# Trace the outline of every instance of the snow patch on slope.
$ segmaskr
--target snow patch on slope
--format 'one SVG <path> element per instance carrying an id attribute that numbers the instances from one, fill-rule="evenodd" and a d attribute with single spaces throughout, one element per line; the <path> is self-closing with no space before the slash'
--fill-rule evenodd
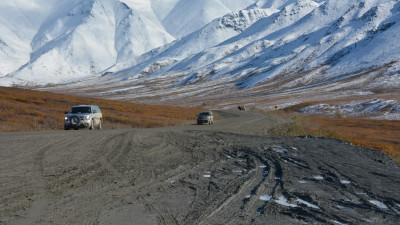
<path id="1" fill-rule="evenodd" d="M 204 0 L 200 1 L 186 0 L 180 0 L 166 17 L 162 21 L 168 32 L 172 34 L 175 37 L 180 38 L 185 36 L 201 28 L 207 24 L 211 21 L 215 19 L 223 16 L 233 11 L 236 11 L 245 7 L 253 3 L 254 0 Z"/>
<path id="2" fill-rule="evenodd" d="M 297 112 L 303 114 L 320 115 L 329 115 L 334 116 L 339 114 L 348 117 L 364 117 L 380 119 L 400 120 L 400 105 L 397 101 L 393 100 L 373 99 L 368 99 L 370 100 L 354 101 L 349 103 L 339 104 L 338 105 L 322 104 L 315 105 L 304 108 Z"/>
<path id="3" fill-rule="evenodd" d="M 11 1 L 0 1 L 0 71 L 0 78 L 18 69 L 22 65 L 26 63 L 29 59 L 29 55 L 31 51 L 30 43 L 40 25 L 56 4 L 54 1 L 48 0 L 19 0 Z M 57 2 L 58 3 L 62 4 L 63 0 Z"/>

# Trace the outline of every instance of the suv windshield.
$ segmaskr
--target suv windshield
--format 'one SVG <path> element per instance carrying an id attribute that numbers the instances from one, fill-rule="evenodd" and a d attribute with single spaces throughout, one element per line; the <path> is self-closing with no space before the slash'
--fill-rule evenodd
<path id="1" fill-rule="evenodd" d="M 91 108 L 89 107 L 75 107 L 71 108 L 70 112 L 71 114 L 84 113 L 91 113 Z"/>
<path id="2" fill-rule="evenodd" d="M 203 112 L 198 115 L 200 116 L 209 116 L 212 114 L 209 112 Z"/>

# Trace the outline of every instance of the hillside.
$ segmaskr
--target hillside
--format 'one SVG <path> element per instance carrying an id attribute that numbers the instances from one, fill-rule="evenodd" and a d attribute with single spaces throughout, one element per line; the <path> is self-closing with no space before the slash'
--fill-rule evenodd
<path id="1" fill-rule="evenodd" d="M 88 104 L 93 105 L 97 105 L 101 108 L 105 121 L 105 129 L 130 128 L 139 128 L 152 127 L 169 126 L 193 123 L 196 115 L 201 109 L 197 108 L 186 108 L 167 106 L 154 106 L 98 99 L 73 96 L 12 88 L 0 87 L 0 132 L 23 131 L 63 130 L 63 124 L 64 112 L 69 110 L 71 106 Z"/>

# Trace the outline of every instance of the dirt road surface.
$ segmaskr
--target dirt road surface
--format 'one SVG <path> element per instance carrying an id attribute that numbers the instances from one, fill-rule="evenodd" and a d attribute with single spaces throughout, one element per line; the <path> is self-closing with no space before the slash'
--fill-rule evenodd
<path id="1" fill-rule="evenodd" d="M 342 141 L 307 137 L 288 138 L 259 136 L 258 132 L 272 121 L 268 116 L 250 112 L 240 112 L 220 113 L 222 118 L 213 125 L 189 125 L 179 127 L 135 130 L 69 131 L 22 133 L 0 133 L 0 224 L 89 224 L 102 225 L 125 224 L 345 224 L 400 224 L 400 168 L 392 159 L 377 151 L 353 146 Z"/>

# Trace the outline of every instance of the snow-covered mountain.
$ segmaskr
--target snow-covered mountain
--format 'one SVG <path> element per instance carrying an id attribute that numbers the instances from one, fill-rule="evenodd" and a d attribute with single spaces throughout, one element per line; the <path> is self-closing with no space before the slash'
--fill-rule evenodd
<path id="1" fill-rule="evenodd" d="M 184 0 L 65 0 L 54 3 L 49 0 L 7 0 L 0 4 L 0 10 L 9 12 L 12 16 L 0 13 L 0 72 L 0 85 L 64 83 L 89 79 L 91 84 L 112 88 L 130 87 L 134 89 L 147 80 L 160 84 L 160 92 L 165 92 L 167 88 L 191 87 L 204 88 L 209 84 L 230 84 L 230 87 L 245 89 L 260 86 L 269 91 L 278 91 L 311 87 L 353 78 L 358 80 L 348 81 L 348 86 L 383 87 L 400 87 L 400 0 L 206 0 L 202 1 Z"/>
<path id="2" fill-rule="evenodd" d="M 30 43 L 47 15 L 53 8 L 53 7 L 56 2 L 51 0 L 42 0 L 40 3 L 34 0 L 32 1 L 16 0 L 14 1 L 8 0 L 0 2 L 0 77 L 13 72 L 21 66 L 29 61 L 29 56 L 31 49 Z M 62 4 L 62 0 L 58 2 Z"/>
<path id="3" fill-rule="evenodd" d="M 198 53 L 211 48 L 239 34 L 245 30 L 260 19 L 268 16 L 274 13 L 276 11 L 269 9 L 248 9 L 230 13 L 220 18 L 214 20 L 200 29 L 182 38 L 159 48 L 153 50 L 138 57 L 136 61 L 137 63 L 129 69 L 124 71 L 125 74 L 129 71 L 130 76 L 134 74 L 147 74 L 155 72 L 155 69 L 176 63 L 189 57 L 190 58 Z M 114 68 L 113 72 L 117 72 Z"/>
<path id="4" fill-rule="evenodd" d="M 174 39 L 155 18 L 158 18 L 146 10 L 151 6 L 149 1 L 148 7 L 139 7 L 135 0 L 118 1 L 112 0 L 64 0 L 51 9 L 43 20 L 32 20 L 39 23 L 32 38 L 27 38 L 23 42 L 28 46 L 23 53 L 29 52 L 29 59 L 10 75 L 15 78 L 33 82 L 50 83 L 68 80 L 97 74 L 112 66 L 117 62 L 125 61 L 174 40 Z M 38 5 L 44 5 L 46 1 L 36 0 Z M 130 8 L 128 4 L 136 6 Z M 15 20 L 19 22 L 20 16 Z"/>
<path id="5" fill-rule="evenodd" d="M 157 0 L 64 0 L 60 1 L 42 0 L 5 0 L 0 3 L 0 75 L 3 79 L 0 84 L 9 85 L 13 83 L 30 84 L 40 84 L 66 82 L 103 73 L 109 68 L 123 68 L 129 65 L 134 65 L 138 56 L 153 49 L 174 41 L 179 35 L 172 32 L 175 26 L 179 28 L 179 34 L 186 34 L 195 30 L 195 26 L 202 27 L 212 20 L 229 12 L 251 4 L 253 0 L 242 1 L 237 0 L 231 1 L 213 0 L 199 1 L 194 5 L 194 1 L 180 0 L 161 1 Z M 182 19 L 179 9 L 193 16 Z M 214 9 L 216 5 L 223 7 L 223 11 Z"/>
<path id="6" fill-rule="evenodd" d="M 237 11 L 246 7 L 255 1 L 251 0 L 203 0 L 199 1 L 187 0 L 182 0 L 177 2 L 177 3 L 170 13 L 162 20 L 167 30 L 174 36 L 179 38 L 184 36 L 201 28 L 212 20 L 223 16 L 233 11 Z"/>
<path id="7" fill-rule="evenodd" d="M 153 77 L 158 74 L 175 73 L 186 74 L 178 86 L 206 80 L 221 80 L 233 82 L 244 88 L 250 87 L 278 76 L 285 78 L 289 81 L 280 85 L 287 87 L 302 86 L 355 75 L 367 70 L 385 65 L 391 65 L 389 74 L 393 75 L 398 74 L 400 55 L 400 23 L 400 5 L 399 1 L 388 0 L 384 1 L 364 1 L 354 0 L 345 2 L 337 0 L 321 1 L 301 0 L 303 1 L 283 1 L 266 4 L 256 4 L 236 14 L 229 14 L 212 22 L 202 29 L 161 50 L 161 52 L 153 51 L 147 55 L 152 54 L 145 63 L 138 64 L 120 74 L 130 77 L 139 76 L 143 71 L 148 73 L 151 65 L 166 64 L 172 64 L 157 71 L 152 70 Z M 250 13 L 258 12 L 256 21 L 250 19 L 244 29 L 235 27 L 238 20 L 245 18 L 251 18 Z M 226 40 L 209 37 L 223 32 L 230 39 Z M 230 29 L 222 24 L 228 20 Z M 200 34 L 207 34 L 202 40 Z M 270 8 L 271 4 L 278 8 Z M 237 34 L 229 33 L 237 30 Z M 216 27 L 217 22 L 221 27 Z"/>

